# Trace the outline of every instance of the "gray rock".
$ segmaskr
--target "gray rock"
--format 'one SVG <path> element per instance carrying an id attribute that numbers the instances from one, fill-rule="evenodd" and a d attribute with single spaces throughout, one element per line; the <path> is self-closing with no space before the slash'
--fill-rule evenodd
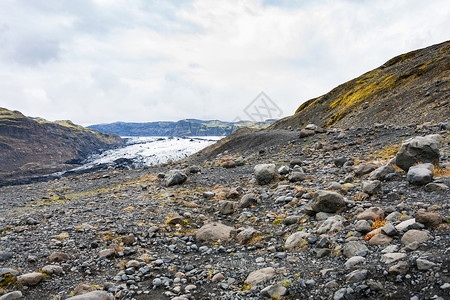
<path id="1" fill-rule="evenodd" d="M 230 237 L 231 231 L 235 230 L 234 229 L 234 228 L 220 223 L 210 223 L 201 227 L 200 229 L 195 232 L 195 236 L 196 240 L 203 242 L 204 241 L 212 241 L 214 242 L 220 240 L 225 241 L 223 240 L 228 240 Z"/>
<path id="2" fill-rule="evenodd" d="M 290 170 L 289 166 L 282 166 L 278 169 L 278 173 L 281 175 L 285 175 L 288 174 Z"/>
<path id="3" fill-rule="evenodd" d="M 81 295 L 76 296 L 69 298 L 72 300 L 112 300 L 115 298 L 111 295 L 110 295 L 105 291 L 94 291 Z"/>
<path id="4" fill-rule="evenodd" d="M 14 255 L 10 252 L 6 251 L 0 251 L 0 261 L 5 261 L 11 258 Z"/>
<path id="5" fill-rule="evenodd" d="M 431 182 L 427 184 L 426 184 L 424 188 L 425 191 L 430 192 L 444 192 L 448 190 L 449 188 L 446 184 L 440 183 L 435 183 Z"/>
<path id="6" fill-rule="evenodd" d="M 390 237 L 397 236 L 399 233 L 395 227 L 390 223 L 387 223 L 385 226 L 381 227 L 381 232 Z"/>
<path id="7" fill-rule="evenodd" d="M 431 182 L 433 178 L 433 174 L 432 171 L 433 165 L 428 163 L 424 164 L 422 164 L 415 166 L 410 167 L 408 172 L 407 175 L 407 179 L 409 183 L 416 185 L 424 185 Z"/>
<path id="8" fill-rule="evenodd" d="M 234 213 L 234 210 L 235 202 L 231 201 L 225 201 L 221 202 L 219 210 L 220 214 L 225 215 L 229 215 Z"/>
<path id="9" fill-rule="evenodd" d="M 203 197 L 206 199 L 211 199 L 215 196 L 214 192 L 208 191 L 207 191 L 203 193 Z"/>
<path id="10" fill-rule="evenodd" d="M 262 185 L 269 184 L 274 178 L 276 174 L 276 168 L 275 164 L 259 164 L 254 167 L 254 172 L 257 184 Z"/>
<path id="11" fill-rule="evenodd" d="M 381 256 L 380 260 L 382 263 L 389 264 L 398 260 L 405 258 L 407 255 L 403 253 L 386 253 Z"/>
<path id="12" fill-rule="evenodd" d="M 403 236 L 400 241 L 404 244 L 409 244 L 413 242 L 423 243 L 431 238 L 430 234 L 424 231 L 412 229 L 413 230 L 408 230 Z"/>
<path id="13" fill-rule="evenodd" d="M 187 179 L 187 175 L 183 172 L 180 170 L 171 170 L 166 174 L 165 179 L 165 183 L 167 187 L 168 187 L 184 183 Z"/>
<path id="14" fill-rule="evenodd" d="M 315 131 L 314 130 L 302 129 L 300 132 L 299 137 L 302 138 L 314 135 L 315 133 Z"/>
<path id="15" fill-rule="evenodd" d="M 307 125 L 306 125 L 304 129 L 316 131 L 319 127 L 317 125 L 313 124 L 309 124 Z"/>
<path id="16" fill-rule="evenodd" d="M 339 158 L 335 158 L 333 161 L 336 167 L 343 167 L 344 165 L 347 161 L 348 160 L 344 157 L 338 157 Z"/>
<path id="17" fill-rule="evenodd" d="M 283 222 L 284 224 L 288 226 L 291 225 L 295 224 L 299 222 L 299 219 L 300 221 L 302 217 L 298 215 L 292 215 L 287 217 L 286 217 L 284 221 Z"/>
<path id="18" fill-rule="evenodd" d="M 352 256 L 354 257 L 350 257 L 345 263 L 344 266 L 346 269 L 350 269 L 355 265 L 365 262 L 366 259 L 364 257 L 358 256 Z"/>
<path id="19" fill-rule="evenodd" d="M 422 211 L 419 211 L 415 213 L 415 221 L 423 224 L 427 227 L 435 227 L 441 224 L 442 222 L 442 218 L 439 213 Z"/>
<path id="20" fill-rule="evenodd" d="M 272 279 L 275 275 L 275 269 L 271 267 L 267 267 L 267 268 L 260 269 L 250 273 L 247 278 L 245 282 L 250 285 L 253 286 L 257 285 L 262 282 L 268 280 Z"/>
<path id="21" fill-rule="evenodd" d="M 0 300 L 13 300 L 22 298 L 23 296 L 21 291 L 15 291 L 8 293 L 0 297 Z"/>
<path id="22" fill-rule="evenodd" d="M 310 203 L 311 207 L 314 212 L 319 212 L 334 213 L 340 210 L 345 208 L 346 206 L 344 199 L 341 195 L 335 192 L 328 191 L 324 190 L 318 190 L 314 195 Z"/>
<path id="23" fill-rule="evenodd" d="M 428 135 L 424 137 L 417 137 L 411 138 L 403 142 L 399 151 L 396 156 L 396 164 L 401 168 L 406 171 L 412 166 L 418 162 L 429 163 L 438 163 L 440 155 L 439 150 L 440 144 L 443 138 L 438 134 L 434 134 L 432 135 Z"/>
<path id="24" fill-rule="evenodd" d="M 356 241 L 351 241 L 347 243 L 346 243 L 343 248 L 343 254 L 348 258 L 350 258 L 354 256 L 364 256 L 367 254 L 368 250 L 367 246 L 364 244 L 360 242 Z"/>
<path id="25" fill-rule="evenodd" d="M 289 181 L 291 182 L 295 182 L 302 181 L 307 177 L 301 168 L 302 167 L 297 167 L 296 169 L 295 167 L 289 176 Z"/>
<path id="26" fill-rule="evenodd" d="M 39 272 L 35 272 L 33 273 L 29 273 L 21 275 L 17 277 L 17 282 L 22 285 L 25 286 L 34 286 L 38 284 L 43 278 L 43 274 Z"/>
<path id="27" fill-rule="evenodd" d="M 304 243 L 306 244 L 307 242 L 306 238 L 307 239 L 310 235 L 311 234 L 301 231 L 299 231 L 294 233 L 288 237 L 285 243 L 285 249 L 288 250 L 293 250 L 299 246 Z"/>
<path id="28" fill-rule="evenodd" d="M 317 249 L 316 253 L 316 257 L 318 258 L 322 258 L 327 256 L 331 254 L 331 249 L 327 248 L 323 248 L 321 249 Z"/>
<path id="29" fill-rule="evenodd" d="M 14 276 L 16 276 L 20 273 L 18 271 L 10 268 L 0 268 L 0 277 L 4 277 L 6 275 L 4 274 L 10 273 Z"/>
<path id="30" fill-rule="evenodd" d="M 408 263 L 401 261 L 395 265 L 390 267 L 388 271 L 390 274 L 397 275 L 403 275 L 407 274 L 409 270 L 409 266 Z"/>
<path id="31" fill-rule="evenodd" d="M 427 260 L 418 258 L 416 261 L 417 269 L 422 271 L 426 271 L 432 269 L 436 264 Z"/>
<path id="32" fill-rule="evenodd" d="M 372 181 L 367 181 L 363 182 L 363 189 L 362 187 L 363 192 L 368 194 L 370 195 L 374 195 L 380 192 L 381 190 L 381 182 L 378 180 L 374 180 Z"/>
<path id="33" fill-rule="evenodd" d="M 63 268 L 61 266 L 55 265 L 47 265 L 43 267 L 42 270 L 43 271 L 47 274 L 51 276 L 52 275 L 61 275 L 63 272 Z"/>
<path id="34" fill-rule="evenodd" d="M 358 220 L 355 226 L 355 230 L 362 233 L 366 233 L 371 231 L 371 226 L 367 220 Z"/>
<path id="35" fill-rule="evenodd" d="M 343 223 L 346 221 L 344 217 L 337 215 L 328 218 L 319 228 L 317 232 L 319 234 L 329 233 L 329 234 L 338 232 L 344 229 L 344 227 Z"/>
<path id="36" fill-rule="evenodd" d="M 278 284 L 271 285 L 261 290 L 260 295 L 261 297 L 265 297 L 273 299 L 276 297 L 278 297 L 276 299 L 283 296 L 287 294 L 287 289 L 280 283 L 276 283 Z"/>
<path id="37" fill-rule="evenodd" d="M 262 234 L 261 233 L 261 232 L 253 228 L 246 228 L 246 229 L 240 232 L 236 237 L 238 243 L 243 244 L 243 245 L 248 243 L 254 238 Z"/>
<path id="38" fill-rule="evenodd" d="M 378 180 L 382 181 L 385 180 L 386 176 L 389 174 L 395 173 L 395 170 L 393 166 L 387 165 L 388 166 L 383 166 L 378 168 L 372 172 L 369 178 L 371 180 Z"/>
<path id="39" fill-rule="evenodd" d="M 334 293 L 333 300 L 340 300 L 344 299 L 344 298 L 347 293 L 347 288 L 342 288 L 338 290 Z"/>
<path id="40" fill-rule="evenodd" d="M 115 254 L 115 253 L 114 249 L 106 249 L 99 251 L 98 255 L 100 259 L 101 258 L 110 258 L 114 256 Z"/>
<path id="41" fill-rule="evenodd" d="M 255 194 L 251 193 L 243 195 L 239 202 L 239 207 L 242 208 L 246 208 L 257 204 L 257 197 Z"/>
<path id="42" fill-rule="evenodd" d="M 369 164 L 366 164 L 355 167 L 355 175 L 358 176 L 362 176 L 368 174 L 377 169 L 377 165 L 372 163 L 367 163 Z"/>
<path id="43" fill-rule="evenodd" d="M 356 270 L 350 273 L 351 274 L 346 275 L 346 278 L 347 282 L 352 283 L 363 281 L 367 277 L 368 271 L 366 270 Z"/>

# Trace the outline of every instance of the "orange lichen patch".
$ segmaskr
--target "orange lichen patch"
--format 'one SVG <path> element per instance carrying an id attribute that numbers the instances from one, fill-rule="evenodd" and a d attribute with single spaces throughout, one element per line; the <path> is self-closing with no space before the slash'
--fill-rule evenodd
<path id="1" fill-rule="evenodd" d="M 380 228 L 386 225 L 387 223 L 384 219 L 383 217 L 376 217 L 374 220 L 374 221 L 371 228 L 373 230 Z"/>

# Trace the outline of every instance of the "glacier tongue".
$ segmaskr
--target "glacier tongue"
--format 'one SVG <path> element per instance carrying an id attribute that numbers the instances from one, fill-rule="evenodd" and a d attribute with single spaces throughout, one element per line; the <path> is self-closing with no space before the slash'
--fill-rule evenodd
<path id="1" fill-rule="evenodd" d="M 117 162 L 125 162 L 135 168 L 139 168 L 164 163 L 170 160 L 177 160 L 182 159 L 206 147 L 223 138 L 223 136 L 217 137 L 209 136 L 207 137 L 124 137 L 126 141 L 125 145 L 119 148 L 105 151 L 98 154 L 93 154 L 87 158 L 84 165 L 72 170 L 77 171 L 86 170 L 97 167 L 100 165 L 106 166 L 110 165 L 112 166 L 117 165 Z"/>

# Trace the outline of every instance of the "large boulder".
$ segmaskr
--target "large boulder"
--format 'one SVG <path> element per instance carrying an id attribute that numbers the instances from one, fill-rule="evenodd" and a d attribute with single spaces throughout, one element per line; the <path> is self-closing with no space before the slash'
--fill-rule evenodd
<path id="1" fill-rule="evenodd" d="M 257 183 L 261 185 L 269 184 L 274 178 L 276 174 L 276 168 L 275 164 L 259 164 L 254 167 L 254 172 L 256 180 Z"/>
<path id="2" fill-rule="evenodd" d="M 432 174 L 433 166 L 431 163 L 427 163 L 423 164 L 418 164 L 420 165 L 410 167 L 407 174 L 407 178 L 408 182 L 414 185 L 423 185 L 427 184 L 431 182 L 433 178 L 433 172 Z"/>
<path id="3" fill-rule="evenodd" d="M 72 300 L 113 300 L 114 298 L 115 297 L 109 294 L 105 291 L 94 291 L 84 294 L 75 296 L 70 298 Z"/>
<path id="4" fill-rule="evenodd" d="M 220 240 L 224 241 L 229 239 L 232 231 L 234 230 L 234 228 L 220 223 L 210 223 L 203 226 L 198 230 L 195 233 L 195 239 L 201 242 L 207 241 L 211 241 L 214 242 Z"/>
<path id="5" fill-rule="evenodd" d="M 401 147 L 396 156 L 396 164 L 401 168 L 406 171 L 412 166 L 418 162 L 429 163 L 435 163 L 439 162 L 439 158 L 440 156 L 439 152 L 440 142 L 442 141 L 442 137 L 438 134 L 434 134 L 432 135 L 428 135 L 424 137 L 417 137 L 411 138 L 407 140 L 402 143 Z"/>
<path id="6" fill-rule="evenodd" d="M 170 170 L 165 176 L 165 183 L 167 187 L 183 183 L 187 180 L 187 175 L 183 172 L 179 170 Z"/>
<path id="7" fill-rule="evenodd" d="M 311 209 L 315 212 L 319 212 L 334 213 L 346 207 L 346 205 L 343 196 L 335 192 L 328 191 L 324 190 L 318 190 L 314 195 L 310 204 Z"/>
<path id="8" fill-rule="evenodd" d="M 310 236 L 310 234 L 302 231 L 297 231 L 288 237 L 285 243 L 285 249 L 288 250 L 293 250 L 304 243 L 306 244 L 307 243 L 306 239 Z"/>

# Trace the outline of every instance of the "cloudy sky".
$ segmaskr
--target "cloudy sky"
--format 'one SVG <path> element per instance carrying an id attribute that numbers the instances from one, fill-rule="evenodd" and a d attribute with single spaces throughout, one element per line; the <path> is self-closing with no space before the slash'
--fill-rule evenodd
<path id="1" fill-rule="evenodd" d="M 50 120 L 69 119 L 81 125 L 119 121 L 139 122 L 190 118 L 232 120 L 249 119 L 245 112 L 249 105 L 258 106 L 254 100 L 263 90 L 278 108 L 274 113 L 284 116 L 291 115 L 302 102 L 325 93 L 337 85 L 379 66 L 392 57 L 405 52 L 449 40 L 450 17 L 448 0 L 333 0 L 326 1 L 205 0 L 181 1 L 141 0 L 0 0 L 0 107 L 18 110 L 29 116 L 40 116 Z"/>

